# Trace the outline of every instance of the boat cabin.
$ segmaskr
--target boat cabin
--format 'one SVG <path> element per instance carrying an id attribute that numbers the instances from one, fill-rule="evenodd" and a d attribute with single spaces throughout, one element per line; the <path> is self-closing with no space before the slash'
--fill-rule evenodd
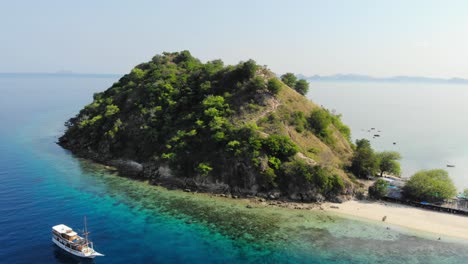
<path id="1" fill-rule="evenodd" d="M 71 228 L 65 225 L 61 224 L 53 227 L 53 232 L 56 236 L 61 237 L 69 241 L 72 241 L 77 239 L 78 238 L 78 234 L 71 229 Z"/>

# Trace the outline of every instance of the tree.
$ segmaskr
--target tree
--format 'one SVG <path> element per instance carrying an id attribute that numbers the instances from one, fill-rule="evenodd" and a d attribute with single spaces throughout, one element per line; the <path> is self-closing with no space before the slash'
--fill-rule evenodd
<path id="1" fill-rule="evenodd" d="M 327 111 L 323 109 L 317 109 L 313 111 L 308 119 L 308 123 L 310 127 L 313 131 L 315 135 L 322 139 L 326 139 L 329 137 L 330 133 L 328 129 L 329 124 L 330 125 L 331 121 L 330 117 Z"/>
<path id="2" fill-rule="evenodd" d="M 418 172 L 414 174 L 406 184 L 404 188 L 404 195 L 409 198 L 419 201 L 439 202 L 445 199 L 451 198 L 456 195 L 456 189 L 452 181 L 449 176 L 447 171 L 440 169 L 433 170 L 423 170 Z"/>
<path id="3" fill-rule="evenodd" d="M 401 159 L 401 155 L 397 152 L 391 151 L 383 151 L 385 152 L 381 152 L 377 153 L 377 159 L 380 172 L 380 177 L 382 177 L 385 172 L 391 173 L 392 174 L 396 176 L 399 176 L 401 171 L 399 162 L 397 161 Z"/>
<path id="4" fill-rule="evenodd" d="M 354 175 L 361 178 L 365 178 L 370 176 L 375 175 L 378 169 L 377 159 L 373 149 L 372 148 L 369 141 L 365 139 L 356 140 L 356 149 L 352 158 L 351 171 Z"/>
<path id="5" fill-rule="evenodd" d="M 369 187 L 369 195 L 374 198 L 377 199 L 379 199 L 387 195 L 389 183 L 386 181 L 382 179 L 377 179 L 379 180 L 375 181 L 373 185 Z"/>
<path id="6" fill-rule="evenodd" d="M 198 172 L 200 176 L 206 177 L 213 169 L 209 164 L 210 163 L 206 163 L 202 162 L 201 164 L 200 162 L 196 168 L 197 173 Z"/>
<path id="7" fill-rule="evenodd" d="M 246 80 L 247 80 L 254 77 L 255 76 L 255 72 L 257 71 L 259 67 L 258 66 L 254 60 L 251 59 L 246 62 L 241 63 L 238 67 L 239 67 L 239 72 L 241 75 L 240 77 Z"/>
<path id="8" fill-rule="evenodd" d="M 273 78 L 269 80 L 267 86 L 268 89 L 271 93 L 276 95 L 281 89 L 281 84 L 278 79 L 274 78 Z"/>
<path id="9" fill-rule="evenodd" d="M 302 79 L 296 82 L 293 88 L 299 93 L 303 95 L 307 94 L 307 93 L 309 89 L 309 84 L 306 80 Z"/>
<path id="10" fill-rule="evenodd" d="M 297 80 L 297 77 L 292 73 L 285 73 L 285 74 L 281 76 L 281 78 L 282 82 L 289 86 L 289 87 L 294 88 L 296 84 Z"/>

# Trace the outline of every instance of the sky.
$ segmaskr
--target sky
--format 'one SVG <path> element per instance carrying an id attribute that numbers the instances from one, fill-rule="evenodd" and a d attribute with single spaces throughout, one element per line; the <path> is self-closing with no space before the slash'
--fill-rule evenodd
<path id="1" fill-rule="evenodd" d="M 329 75 L 343 73 L 365 74 L 380 77 L 402 75 L 450 78 L 455 77 L 468 78 L 468 1 L 462 0 L 352 0 L 291 0 L 287 1 L 265 0 L 186 0 L 149 1 L 139 0 L 82 0 L 78 1 L 50 0 L 11 1 L 0 0 L 0 72 L 46 72 L 69 71 L 80 73 L 126 73 L 137 64 L 150 60 L 155 55 L 167 51 L 188 50 L 202 61 L 221 59 L 227 64 L 235 64 L 252 58 L 262 65 L 266 65 L 276 73 L 292 72 L 307 75 Z"/>

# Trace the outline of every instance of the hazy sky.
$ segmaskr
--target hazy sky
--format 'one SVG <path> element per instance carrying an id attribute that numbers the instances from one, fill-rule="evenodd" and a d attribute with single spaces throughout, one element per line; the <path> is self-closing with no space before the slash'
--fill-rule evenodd
<path id="1" fill-rule="evenodd" d="M 16 1 L 0 0 L 0 72 L 54 72 L 62 70 L 89 73 L 126 73 L 136 64 L 150 59 L 154 55 L 166 51 L 190 50 L 192 54 L 204 61 L 219 58 L 230 64 L 251 58 L 279 73 L 287 71 L 309 75 L 315 74 L 326 75 L 340 73 L 354 73 L 378 76 L 411 75 L 438 77 L 459 77 L 468 78 L 468 1 L 392 0 L 385 1 L 373 0 L 274 1 L 246 0 L 140 1 L 101 0 L 57 1 L 46 0 Z"/>

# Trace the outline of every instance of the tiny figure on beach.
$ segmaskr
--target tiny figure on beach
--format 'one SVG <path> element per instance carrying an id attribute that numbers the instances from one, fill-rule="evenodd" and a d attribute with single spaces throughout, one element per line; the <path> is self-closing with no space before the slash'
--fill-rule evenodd
<path id="1" fill-rule="evenodd" d="M 387 218 L 387 216 L 384 216 L 382 219 L 382 220 L 384 223 Z"/>

